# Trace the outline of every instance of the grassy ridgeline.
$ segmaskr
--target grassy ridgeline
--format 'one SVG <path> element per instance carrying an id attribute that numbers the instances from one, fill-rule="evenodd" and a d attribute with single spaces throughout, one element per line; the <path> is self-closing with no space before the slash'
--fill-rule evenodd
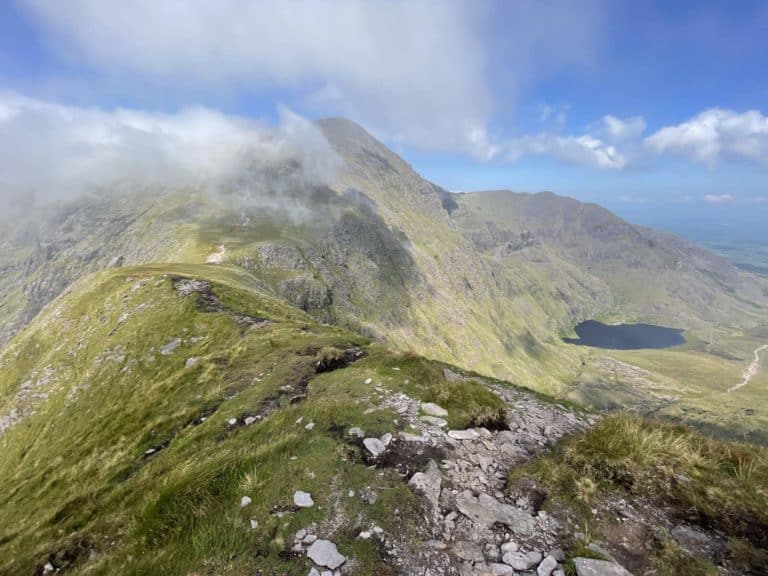
<path id="1" fill-rule="evenodd" d="M 71 574 L 250 574 L 257 568 L 266 573 L 307 575 L 310 565 L 306 557 L 286 555 L 297 529 L 341 518 L 335 537 L 340 550 L 357 561 L 360 574 L 384 574 L 388 570 L 372 542 L 355 538 L 360 530 L 375 524 L 394 534 L 416 534 L 420 503 L 396 471 L 368 468 L 360 448 L 345 432 L 357 425 L 373 436 L 396 431 L 397 413 L 375 407 L 376 385 L 425 401 L 440 401 L 450 410 L 449 425 L 462 428 L 496 413 L 505 403 L 478 383 L 445 381 L 443 365 L 413 355 L 395 354 L 352 333 L 315 322 L 303 312 L 251 288 L 253 280 L 241 270 L 224 266 L 153 265 L 109 270 L 87 278 L 49 305 L 0 355 L 0 414 L 14 407 L 24 415 L 0 437 L 0 575 L 39 574 L 47 561 Z M 317 505 L 282 517 L 274 512 L 291 508 L 295 490 L 309 491 Z M 362 351 L 361 360 L 331 371 L 316 370 L 318 361 L 329 367 L 348 350 Z M 349 489 L 359 493 L 366 486 L 375 486 L 379 496 L 373 505 L 347 496 Z M 191 279 L 205 282 L 203 292 L 181 293 L 178 282 Z M 243 495 L 253 499 L 247 507 L 239 505 Z M 247 416 L 263 418 L 244 426 Z"/>

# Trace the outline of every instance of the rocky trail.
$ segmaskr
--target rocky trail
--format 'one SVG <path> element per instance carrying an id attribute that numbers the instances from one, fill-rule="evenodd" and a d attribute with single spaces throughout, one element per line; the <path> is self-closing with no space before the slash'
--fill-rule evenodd
<path id="1" fill-rule="evenodd" d="M 376 385 L 370 412 L 386 407 L 399 414 L 398 430 L 377 437 L 368 437 L 361 428 L 351 428 L 346 433 L 349 442 L 360 447 L 369 465 L 381 468 L 394 467 L 422 501 L 421 542 L 416 546 L 403 535 L 387 533 L 378 526 L 370 526 L 360 532 L 358 537 L 375 541 L 397 573 L 410 575 L 503 576 L 518 574 L 535 574 L 539 576 L 562 576 L 565 554 L 561 546 L 564 527 L 559 520 L 540 509 L 543 498 L 534 487 L 522 486 L 507 491 L 507 473 L 510 468 L 525 463 L 566 435 L 586 429 L 596 422 L 595 418 L 558 405 L 547 404 L 522 391 L 486 383 L 497 394 L 508 402 L 507 425 L 498 430 L 476 428 L 449 430 L 445 418 L 448 412 L 434 403 L 421 403 L 402 393 L 395 393 L 381 385 Z M 332 542 L 334 535 L 313 524 L 295 535 L 293 553 L 305 553 L 318 565 L 309 576 L 353 573 L 354 560 L 341 557 Z M 577 564 L 578 574 L 629 574 L 616 562 L 583 558 Z M 371 485 L 356 496 L 366 501 L 375 501 L 377 488 Z M 463 377 L 446 369 L 446 378 Z"/>
<path id="2" fill-rule="evenodd" d="M 733 386 L 726 391 L 729 393 L 733 392 L 747 385 L 758 372 L 760 365 L 760 353 L 764 350 L 768 349 L 768 344 L 756 348 L 753 353 L 754 355 L 754 359 L 744 371 L 742 374 L 743 380 L 738 384 Z"/>
<path id="3" fill-rule="evenodd" d="M 526 392 L 482 381 L 508 403 L 507 429 L 491 430 L 486 428 L 448 429 L 446 409 L 432 403 L 423 403 L 379 384 L 375 386 L 370 412 L 386 407 L 398 414 L 397 429 L 377 437 L 368 436 L 359 426 L 346 431 L 347 441 L 361 450 L 368 465 L 379 469 L 394 468 L 420 498 L 423 509 L 418 542 L 403 534 L 390 533 L 375 525 L 365 526 L 356 537 L 373 541 L 397 574 L 420 576 L 564 576 L 566 553 L 577 541 L 595 557 L 575 557 L 570 560 L 577 576 L 625 576 L 648 573 L 641 550 L 649 548 L 661 530 L 692 555 L 717 559 L 725 553 L 725 540 L 719 535 L 693 525 L 677 524 L 667 513 L 648 502 L 631 502 L 619 497 L 604 499 L 592 512 L 605 527 L 610 540 L 598 543 L 579 532 L 581 526 L 563 510 L 548 512 L 541 508 L 547 495 L 528 479 L 508 481 L 509 471 L 548 449 L 565 436 L 583 431 L 596 424 L 598 416 L 582 413 L 560 405 L 547 403 Z M 308 576 L 338 576 L 355 573 L 355 559 L 341 556 L 332 541 L 344 520 L 302 528 L 295 536 L 292 553 L 305 554 L 317 565 Z M 357 494 L 338 485 L 338 497 L 356 497 L 369 504 L 376 501 L 380 487 L 368 486 Z M 464 378 L 446 368 L 446 378 Z M 724 568 L 721 574 L 732 574 Z"/>

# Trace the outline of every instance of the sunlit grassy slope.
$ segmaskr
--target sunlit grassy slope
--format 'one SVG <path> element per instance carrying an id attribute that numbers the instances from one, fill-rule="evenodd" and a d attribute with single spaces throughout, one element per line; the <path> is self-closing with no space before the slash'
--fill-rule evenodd
<path id="1" fill-rule="evenodd" d="M 412 355 L 395 354 L 343 329 L 316 323 L 307 314 L 253 288 L 254 279 L 238 267 L 182 265 L 152 265 L 108 270 L 86 278 L 48 306 L 0 355 L 0 410 L 5 415 L 13 407 L 21 418 L 2 432 L 0 446 L 0 575 L 37 574 L 48 561 L 72 574 L 249 574 L 253 572 L 306 575 L 310 567 L 305 558 L 285 556 L 295 531 L 313 522 L 334 522 L 338 549 L 357 560 L 360 574 L 384 574 L 386 569 L 372 543 L 354 538 L 359 531 L 375 523 L 397 534 L 412 533 L 419 518 L 417 501 L 395 470 L 369 469 L 345 433 L 351 426 L 362 426 L 371 436 L 395 431 L 397 415 L 387 410 L 370 411 L 375 386 L 382 385 L 426 401 L 439 401 L 450 410 L 451 426 L 465 427 L 475 415 L 498 409 L 502 401 L 478 383 L 444 381 L 443 366 Z M 274 512 L 291 508 L 294 490 L 310 491 L 317 506 L 281 517 Z M 317 370 L 317 362 L 360 349 L 360 360 L 332 371 Z M 381 497 L 368 506 L 346 494 L 374 484 Z M 253 500 L 241 508 L 243 495 Z M 245 426 L 245 417 L 258 418 Z"/>

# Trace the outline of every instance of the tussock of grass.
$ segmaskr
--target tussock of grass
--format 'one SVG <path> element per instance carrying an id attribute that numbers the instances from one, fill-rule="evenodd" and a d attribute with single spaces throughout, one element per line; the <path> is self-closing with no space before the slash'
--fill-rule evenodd
<path id="1" fill-rule="evenodd" d="M 672 539 L 667 537 L 660 538 L 655 555 L 650 564 L 650 568 L 656 576 L 676 576 L 680 575 L 691 576 L 718 576 L 720 573 L 716 567 L 710 562 L 694 558 L 686 552 Z"/>
<path id="2" fill-rule="evenodd" d="M 634 415 L 619 414 L 607 417 L 590 430 L 567 440 L 554 451 L 533 461 L 527 466 L 515 471 L 512 477 L 529 476 L 536 478 L 553 500 L 569 505 L 586 519 L 590 516 L 589 510 L 608 492 L 620 493 L 635 497 L 649 498 L 660 505 L 669 506 L 682 518 L 695 521 L 708 528 L 718 529 L 731 536 L 745 539 L 752 547 L 768 548 L 768 509 L 765 505 L 768 494 L 768 449 L 746 444 L 720 442 L 683 427 L 648 421 Z M 659 553 L 673 555 L 671 548 L 662 546 Z"/>

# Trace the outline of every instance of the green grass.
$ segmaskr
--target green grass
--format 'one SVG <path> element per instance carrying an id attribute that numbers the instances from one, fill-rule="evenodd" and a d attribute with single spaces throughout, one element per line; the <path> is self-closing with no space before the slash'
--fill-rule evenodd
<path id="1" fill-rule="evenodd" d="M 768 549 L 768 511 L 764 505 L 768 496 L 768 449 L 747 444 L 720 442 L 686 428 L 648 421 L 634 415 L 618 414 L 605 418 L 592 429 L 566 440 L 553 451 L 514 471 L 510 478 L 510 488 L 519 477 L 535 478 L 548 492 L 548 506 L 566 506 L 589 528 L 598 530 L 590 510 L 609 494 L 649 500 L 677 515 L 721 531 L 730 537 L 743 540 L 750 550 Z M 670 542 L 655 550 L 652 562 L 670 565 L 670 558 L 676 554 Z"/>
<path id="2" fill-rule="evenodd" d="M 305 575 L 310 567 L 306 558 L 286 555 L 295 531 L 313 522 L 359 565 L 359 574 L 384 574 L 388 569 L 375 545 L 355 537 L 374 523 L 407 540 L 415 540 L 419 521 L 419 502 L 395 470 L 368 468 L 360 451 L 343 433 L 355 425 L 374 435 L 397 431 L 396 414 L 382 409 L 367 414 L 378 384 L 423 401 L 444 401 L 452 425 L 463 426 L 501 406 L 501 400 L 477 382 L 446 383 L 441 364 L 397 353 L 336 327 L 316 324 L 304 313 L 253 289 L 250 275 L 234 267 L 191 265 L 154 265 L 105 271 L 79 282 L 69 294 L 52 302 L 0 355 L 0 408 L 5 414 L 26 381 L 38 382 L 48 396 L 25 404 L 35 412 L 0 436 L 0 513 L 0 575 L 32 574 L 48 560 L 74 574 L 250 574 L 255 572 Z M 173 277 L 206 279 L 225 311 L 202 312 L 194 295 L 183 297 L 174 291 Z M 361 347 L 368 356 L 345 368 L 315 375 L 315 361 L 351 347 Z M 294 490 L 310 491 L 317 506 L 279 518 L 272 511 L 291 504 Z M 249 330 L 233 321 L 234 312 L 272 320 L 269 325 Z M 268 405 L 275 409 L 268 417 L 249 426 L 230 426 L 227 420 L 261 413 Z M 359 492 L 365 486 L 375 486 L 380 498 L 373 505 L 346 496 L 349 489 Z M 158 352 L 176 337 L 182 342 L 169 356 Z M 307 381 L 306 401 L 289 402 Z M 246 509 L 239 506 L 243 494 L 254 500 Z M 250 530 L 250 519 L 258 520 L 258 529 Z M 187 368 L 186 359 L 197 358 L 197 363 Z M 149 448 L 161 449 L 146 458 Z M 338 514 L 338 525 L 327 524 Z"/>

